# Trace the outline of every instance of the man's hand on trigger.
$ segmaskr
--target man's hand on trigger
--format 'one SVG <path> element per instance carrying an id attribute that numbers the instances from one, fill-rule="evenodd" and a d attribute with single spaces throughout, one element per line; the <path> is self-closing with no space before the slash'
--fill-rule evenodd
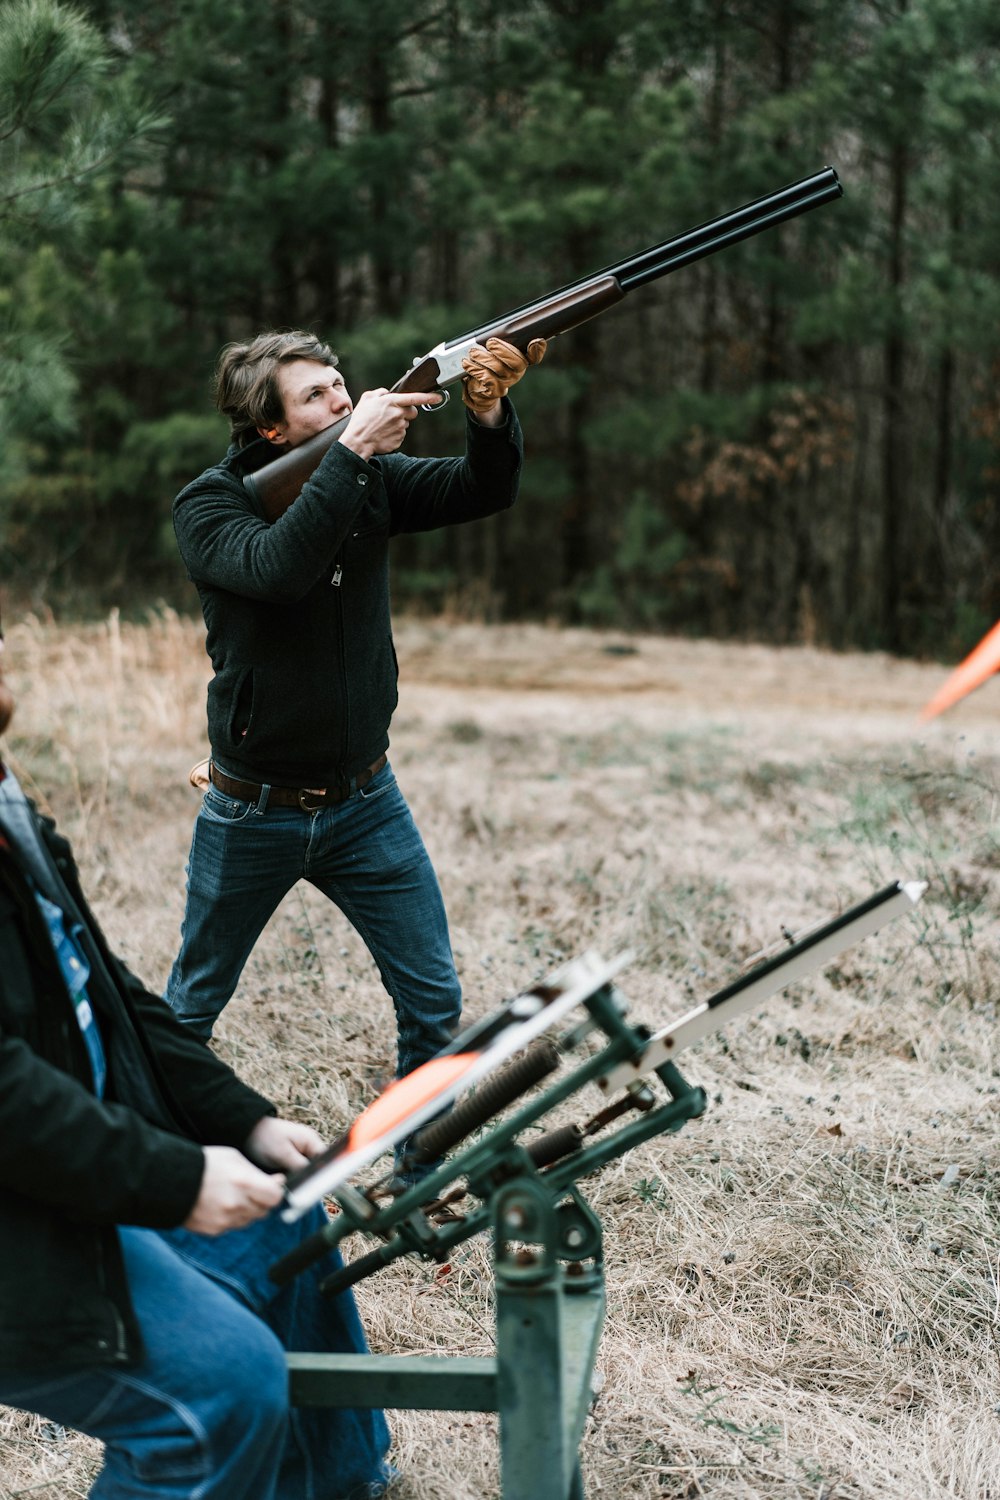
<path id="1" fill-rule="evenodd" d="M 494 425 L 500 418 L 500 401 L 523 376 L 529 366 L 540 363 L 546 353 L 547 341 L 543 339 L 532 339 L 524 353 L 507 341 L 497 337 L 486 338 L 484 346 L 475 345 L 463 361 L 463 401 L 477 417 Z"/>
<path id="2" fill-rule="evenodd" d="M 416 417 L 421 406 L 439 404 L 443 399 L 440 392 L 394 393 L 385 388 L 379 388 L 362 394 L 339 441 L 367 462 L 373 455 L 395 452 L 403 442 L 409 425 Z"/>
<path id="3" fill-rule="evenodd" d="M 209 1146 L 204 1148 L 204 1169 L 197 1199 L 183 1227 L 202 1234 L 215 1235 L 244 1226 L 261 1218 L 281 1203 L 284 1190 L 283 1175 L 265 1173 L 233 1147 Z"/>
<path id="4" fill-rule="evenodd" d="M 306 1124 L 272 1116 L 264 1116 L 253 1129 L 243 1146 L 243 1153 L 264 1170 L 291 1172 L 299 1170 L 324 1149 L 324 1143 L 318 1132 Z"/>

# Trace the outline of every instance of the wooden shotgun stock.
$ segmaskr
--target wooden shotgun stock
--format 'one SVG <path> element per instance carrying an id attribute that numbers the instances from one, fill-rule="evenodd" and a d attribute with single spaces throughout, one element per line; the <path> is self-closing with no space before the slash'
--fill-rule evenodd
<path id="1" fill-rule="evenodd" d="M 829 167 L 801 180 L 513 310 L 454 339 L 441 343 L 415 362 L 391 389 L 395 392 L 425 392 L 442 389 L 463 376 L 463 361 L 473 346 L 495 336 L 507 340 L 524 352 L 533 338 L 553 339 L 608 310 L 636 288 L 839 197 L 844 193 L 835 170 Z M 257 498 L 268 521 L 277 520 L 294 501 L 332 444 L 339 438 L 349 422 L 347 417 L 243 479 L 246 487 Z"/>

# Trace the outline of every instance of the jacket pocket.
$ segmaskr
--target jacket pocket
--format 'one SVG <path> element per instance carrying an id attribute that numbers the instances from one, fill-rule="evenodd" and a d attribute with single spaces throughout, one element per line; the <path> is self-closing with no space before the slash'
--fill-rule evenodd
<path id="1" fill-rule="evenodd" d="M 201 811 L 211 821 L 220 821 L 228 824 L 244 822 L 254 811 L 257 804 L 227 796 L 212 785 L 204 794 Z"/>
<path id="2" fill-rule="evenodd" d="M 254 704 L 254 690 L 253 667 L 248 667 L 243 669 L 238 679 L 233 696 L 228 725 L 229 743 L 235 748 L 242 746 L 252 727 Z"/>

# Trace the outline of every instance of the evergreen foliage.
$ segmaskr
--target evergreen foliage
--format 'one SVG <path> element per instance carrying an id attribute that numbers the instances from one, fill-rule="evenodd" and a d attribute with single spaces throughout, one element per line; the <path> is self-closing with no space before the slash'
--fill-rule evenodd
<path id="1" fill-rule="evenodd" d="M 412 606 L 798 640 L 956 653 L 1000 612 L 997 574 L 1000 329 L 997 166 L 1000 137 L 1000 19 L 988 0 L 675 0 L 512 0 L 500 13 L 476 0 L 439 0 L 423 15 L 395 0 L 368 8 L 341 0 L 153 0 L 140 10 L 110 1 L 4 0 L 0 7 L 0 402 L 7 435 L 0 552 L 5 578 L 37 599 L 140 606 L 152 591 L 192 603 L 168 533 L 170 495 L 226 442 L 207 395 L 218 347 L 266 326 L 310 325 L 335 342 L 352 389 L 392 382 L 416 353 L 495 314 L 832 162 L 845 181 L 845 199 L 633 294 L 619 309 L 561 339 L 517 395 L 530 449 L 521 504 L 487 525 L 397 543 L 395 595 Z M 461 440 L 455 408 L 415 425 L 410 451 L 447 451 Z"/>

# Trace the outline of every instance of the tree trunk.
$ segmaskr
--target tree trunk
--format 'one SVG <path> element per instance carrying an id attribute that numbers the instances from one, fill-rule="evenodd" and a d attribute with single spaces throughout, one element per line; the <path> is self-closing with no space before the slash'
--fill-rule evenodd
<path id="1" fill-rule="evenodd" d="M 883 495 L 881 631 L 883 645 L 890 650 L 899 650 L 902 644 L 902 621 L 900 615 L 903 573 L 902 541 L 906 488 L 906 435 L 904 393 L 906 345 L 900 322 L 904 268 L 904 234 L 907 205 L 908 163 L 906 146 L 900 141 L 893 146 L 890 161 L 890 207 L 888 283 L 892 320 L 883 348 L 883 440 L 882 463 Z"/>

